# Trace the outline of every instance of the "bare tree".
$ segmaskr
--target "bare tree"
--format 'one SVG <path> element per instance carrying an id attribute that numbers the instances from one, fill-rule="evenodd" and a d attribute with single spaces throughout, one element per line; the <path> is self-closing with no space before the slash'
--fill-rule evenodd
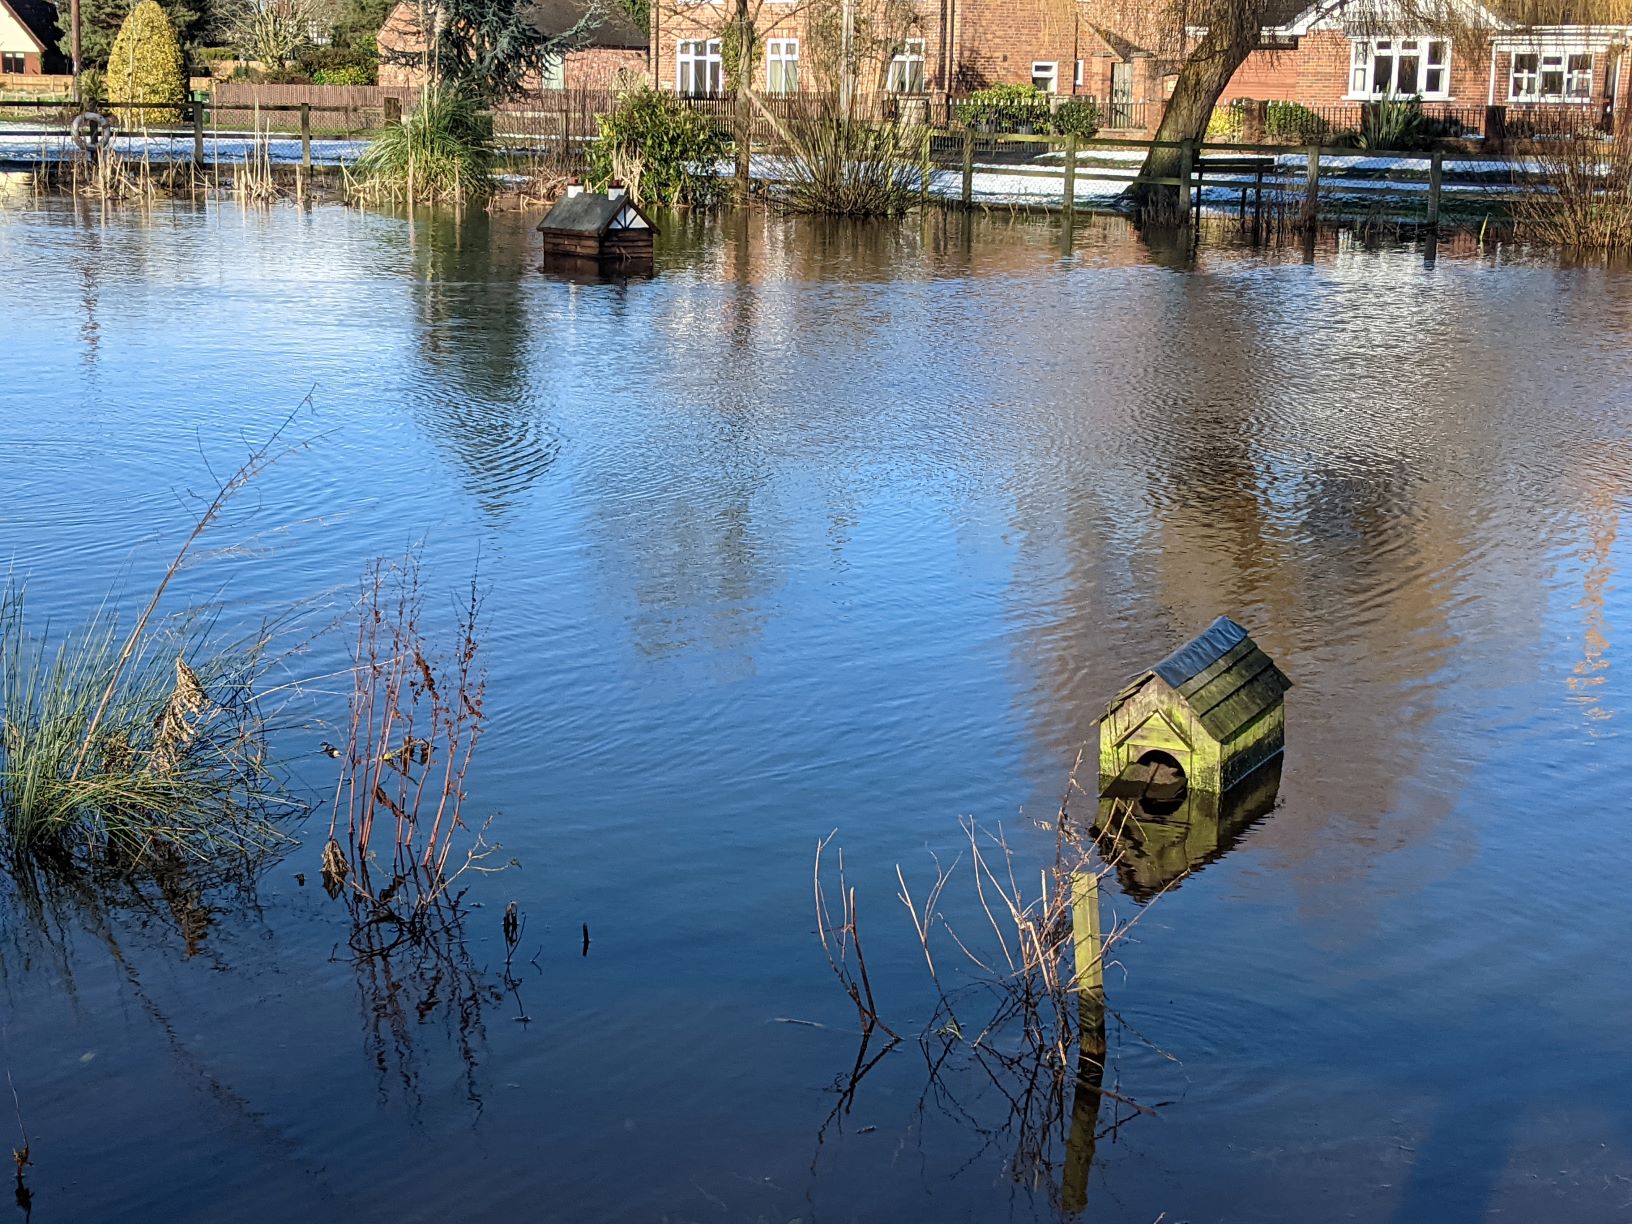
<path id="1" fill-rule="evenodd" d="M 289 63 L 299 49 L 309 41 L 313 15 L 306 0 L 238 0 L 227 11 L 227 27 L 234 45 L 242 56 L 271 68 L 281 68 Z"/>

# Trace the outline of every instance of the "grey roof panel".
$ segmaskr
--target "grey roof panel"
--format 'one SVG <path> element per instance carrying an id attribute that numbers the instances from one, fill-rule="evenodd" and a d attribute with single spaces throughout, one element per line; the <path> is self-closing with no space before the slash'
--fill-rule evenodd
<path id="1" fill-rule="evenodd" d="M 1204 631 L 1157 663 L 1152 671 L 1176 690 L 1220 659 L 1248 637 L 1246 629 L 1228 617 L 1220 616 Z"/>
<path id="2" fill-rule="evenodd" d="M 604 234 L 626 202 L 624 198 L 613 199 L 602 193 L 583 192 L 577 195 L 561 197 L 537 227 L 539 231 L 569 232 L 588 234 Z"/>

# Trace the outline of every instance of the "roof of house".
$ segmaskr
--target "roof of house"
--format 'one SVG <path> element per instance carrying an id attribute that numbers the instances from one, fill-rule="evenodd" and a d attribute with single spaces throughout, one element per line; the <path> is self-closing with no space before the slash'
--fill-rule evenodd
<path id="1" fill-rule="evenodd" d="M 1200 634 L 1184 644 L 1126 686 L 1109 705 L 1107 713 L 1113 712 L 1154 676 L 1165 682 L 1188 704 L 1209 735 L 1222 743 L 1279 701 L 1292 683 L 1253 642 L 1245 627 L 1222 615 Z"/>
<path id="2" fill-rule="evenodd" d="M 546 34 L 561 35 L 571 30 L 587 15 L 593 14 L 599 18 L 589 35 L 586 46 L 603 48 L 647 50 L 649 46 L 649 31 L 632 20 L 620 0 L 537 0 L 530 11 L 535 28 Z"/>
<path id="3" fill-rule="evenodd" d="M 603 193 L 583 192 L 575 195 L 562 196 L 536 228 L 542 232 L 560 232 L 603 235 L 626 207 L 651 223 L 627 195 L 613 197 Z"/>
<path id="4" fill-rule="evenodd" d="M 40 44 L 42 51 L 50 51 L 54 49 L 61 35 L 57 10 L 51 0 L 0 0 L 0 5 L 10 10 L 24 27 Z"/>

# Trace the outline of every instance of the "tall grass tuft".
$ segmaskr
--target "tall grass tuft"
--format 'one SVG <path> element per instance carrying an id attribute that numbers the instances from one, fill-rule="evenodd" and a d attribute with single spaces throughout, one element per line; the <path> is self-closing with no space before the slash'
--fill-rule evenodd
<path id="1" fill-rule="evenodd" d="M 880 217 L 904 214 L 916 198 L 920 184 L 924 129 L 920 126 L 871 121 L 846 112 L 836 100 L 822 94 L 781 122 L 764 109 L 787 149 L 780 162 L 782 185 L 778 201 L 792 213 L 853 217 Z"/>
<path id="2" fill-rule="evenodd" d="M 14 871 L 33 866 L 111 869 L 124 874 L 236 855 L 259 856 L 284 841 L 271 816 L 279 787 L 267 768 L 265 725 L 255 695 L 268 663 L 265 638 L 225 646 L 210 640 L 209 626 L 191 618 L 152 627 L 129 653 L 112 612 L 102 609 L 77 631 L 57 637 L 30 629 L 22 588 L 10 583 L 0 589 L 0 846 Z"/>
<path id="3" fill-rule="evenodd" d="M 1540 142 L 1524 162 L 1524 179 L 1514 209 L 1515 230 L 1521 239 L 1584 251 L 1621 252 L 1632 250 L 1632 135 L 1623 134 L 1608 140 L 1593 133 Z"/>
<path id="4" fill-rule="evenodd" d="M 455 203 L 484 200 L 494 190 L 497 159 L 491 115 L 472 99 L 447 86 L 427 85 L 417 106 L 398 123 L 390 125 L 375 137 L 357 161 L 350 183 L 352 197 L 366 202 Z"/>

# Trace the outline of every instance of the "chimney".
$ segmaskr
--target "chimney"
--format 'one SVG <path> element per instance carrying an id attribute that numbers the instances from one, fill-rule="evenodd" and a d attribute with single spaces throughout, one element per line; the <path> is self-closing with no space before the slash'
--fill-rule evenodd
<path id="1" fill-rule="evenodd" d="M 627 189 L 621 180 L 613 179 L 609 185 L 607 193 L 609 199 L 621 199 L 627 195 Z"/>
<path id="2" fill-rule="evenodd" d="M 568 182 L 565 193 L 568 198 L 574 197 L 583 194 L 585 189 L 581 180 L 577 178 L 573 178 Z"/>

